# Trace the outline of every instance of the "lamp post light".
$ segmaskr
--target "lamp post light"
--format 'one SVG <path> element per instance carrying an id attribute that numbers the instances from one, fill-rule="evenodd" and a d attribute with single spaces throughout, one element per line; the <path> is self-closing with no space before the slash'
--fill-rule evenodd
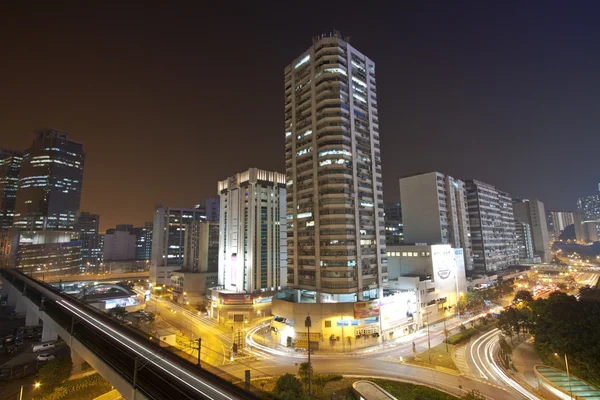
<path id="1" fill-rule="evenodd" d="M 36 389 L 40 387 L 41 385 L 41 383 L 40 382 L 36 382 L 36 383 L 28 385 L 21 385 L 20 389 L 19 400 L 22 400 L 23 398 L 23 392 L 24 386 L 32 386 Z"/>
<path id="2" fill-rule="evenodd" d="M 307 316 L 305 322 L 305 327 L 307 328 L 308 336 L 308 378 L 309 384 L 308 386 L 309 396 L 312 396 L 312 376 L 311 371 L 312 367 L 311 360 L 311 353 L 310 338 L 310 334 L 311 320 L 310 316 Z"/>

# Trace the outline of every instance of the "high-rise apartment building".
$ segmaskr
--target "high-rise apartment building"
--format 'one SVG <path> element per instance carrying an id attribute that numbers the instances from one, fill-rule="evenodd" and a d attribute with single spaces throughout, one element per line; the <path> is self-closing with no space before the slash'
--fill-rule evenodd
<path id="1" fill-rule="evenodd" d="M 17 151 L 8 149 L 0 148 L 0 231 L 8 229 L 12 227 L 16 201 L 16 194 L 18 187 L 20 171 L 23 158 L 21 153 Z"/>
<path id="2" fill-rule="evenodd" d="M 400 192 L 402 208 L 402 220 L 404 227 L 404 240 L 410 243 L 449 244 L 454 248 L 462 248 L 466 270 L 471 271 L 473 267 L 469 221 L 467 206 L 467 196 L 464 182 L 460 180 L 438 172 L 431 172 L 404 177 L 400 179 Z"/>
<path id="3" fill-rule="evenodd" d="M 529 262 L 533 261 L 534 254 L 533 247 L 530 225 L 527 223 L 516 221 L 515 224 L 516 239 L 518 251 L 518 256 L 519 262 Z"/>
<path id="4" fill-rule="evenodd" d="M 600 195 L 597 194 L 595 195 L 583 197 L 578 199 L 577 206 L 578 209 L 581 213 L 584 222 L 591 221 L 600 221 Z"/>
<path id="5" fill-rule="evenodd" d="M 71 230 L 75 225 L 80 208 L 80 204 L 84 165 L 84 154 L 82 144 L 69 139 L 67 133 L 51 129 L 36 132 L 36 137 L 31 147 L 25 151 L 21 168 L 13 226 L 26 230 Z"/>
<path id="6" fill-rule="evenodd" d="M 470 224 L 474 272 L 482 274 L 492 273 L 517 263 L 519 257 L 517 248 L 514 216 L 511 197 L 506 193 L 499 190 L 493 186 L 476 180 L 465 181 L 467 192 L 468 209 Z"/>
<path id="7" fill-rule="evenodd" d="M 108 229 L 104 235 L 103 254 L 103 261 L 117 261 L 134 260 L 136 256 L 136 235 L 134 231 L 133 225 L 121 224 L 114 229 Z"/>
<path id="8" fill-rule="evenodd" d="M 382 297 L 382 288 L 387 279 L 387 267 L 378 107 L 374 62 L 352 46 L 337 33 L 313 38 L 313 45 L 286 67 L 284 72 L 285 110 L 285 136 L 287 195 L 288 249 L 288 285 L 299 290 L 315 291 L 316 302 L 333 301 L 352 301 Z"/>
<path id="9" fill-rule="evenodd" d="M 548 226 L 549 234 L 552 234 L 554 240 L 557 240 L 562 233 L 569 225 L 574 224 L 574 216 L 573 212 L 558 212 L 552 211 L 547 213 L 549 217 L 548 218 Z"/>
<path id="10" fill-rule="evenodd" d="M 206 218 L 203 210 L 192 208 L 178 208 L 158 206 L 155 211 L 153 223 L 152 248 L 150 267 L 150 281 L 155 284 L 169 285 L 172 272 L 184 268 L 185 246 L 185 233 L 187 225 L 194 221 L 201 220 L 205 222 Z"/>
<path id="11" fill-rule="evenodd" d="M 228 290 L 245 293 L 253 293 L 279 290 L 285 285 L 286 255 L 285 203 L 286 199 L 285 174 L 252 168 L 247 171 L 235 175 L 218 183 L 218 191 L 220 195 L 220 229 L 218 271 L 219 285 Z"/>
<path id="12" fill-rule="evenodd" d="M 218 268 L 219 250 L 219 222 L 214 222 L 197 220 L 190 223 L 185 232 L 185 246 L 184 269 L 191 272 L 217 272 Z"/>
<path id="13" fill-rule="evenodd" d="M 81 242 L 81 251 L 82 269 L 88 272 L 97 272 L 99 265 L 102 261 L 101 249 L 99 241 L 99 225 L 100 217 L 99 215 L 86 212 L 81 212 L 78 217 L 77 223 L 75 224 L 74 231 L 79 233 L 79 238 Z"/>
<path id="14" fill-rule="evenodd" d="M 515 221 L 529 224 L 533 242 L 534 253 L 539 256 L 542 262 L 550 262 L 551 257 L 549 239 L 548 229 L 544 204 L 538 200 L 516 199 L 512 202 Z"/>
<path id="15" fill-rule="evenodd" d="M 393 203 L 384 203 L 384 210 L 385 231 L 386 239 L 386 246 L 396 246 L 404 242 L 404 238 L 401 206 L 399 202 Z"/>
<path id="16" fill-rule="evenodd" d="M 220 197 L 210 197 L 201 200 L 195 207 L 197 209 L 203 210 L 207 220 L 213 222 L 218 222 L 220 217 Z"/>

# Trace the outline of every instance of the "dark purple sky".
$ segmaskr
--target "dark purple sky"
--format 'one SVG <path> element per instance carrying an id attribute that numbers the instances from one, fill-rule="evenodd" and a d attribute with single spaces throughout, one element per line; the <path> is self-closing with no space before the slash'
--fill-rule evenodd
<path id="1" fill-rule="evenodd" d="M 311 45 L 311 36 L 337 29 L 352 38 L 352 44 L 376 62 L 386 201 L 398 199 L 398 179 L 405 174 L 433 170 L 489 182 L 517 197 L 538 197 L 551 209 L 574 209 L 576 197 L 595 193 L 599 177 L 600 132 L 600 31 L 598 2 L 506 1 L 499 2 L 417 1 L 384 8 L 362 2 L 355 6 L 350 2 L 279 2 L 268 8 L 255 2 L 239 8 L 234 2 L 213 2 L 210 8 L 203 2 L 162 2 L 162 7 L 150 2 L 125 5 L 113 0 L 94 6 L 56 1 L 24 6 L 11 1 L 0 3 L 0 147 L 26 148 L 35 128 L 52 127 L 67 131 L 73 139 L 82 142 L 87 153 L 82 209 L 101 214 L 102 230 L 121 222 L 139 224 L 151 219 L 155 204 L 189 207 L 202 197 L 216 195 L 217 181 L 253 166 L 271 170 L 284 171 L 283 92 L 283 68 Z"/>

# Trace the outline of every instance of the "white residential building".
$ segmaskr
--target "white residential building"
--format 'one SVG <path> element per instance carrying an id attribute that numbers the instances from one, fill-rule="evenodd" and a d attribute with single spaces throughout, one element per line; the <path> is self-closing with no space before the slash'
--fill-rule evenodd
<path id="1" fill-rule="evenodd" d="M 286 253 L 285 202 L 286 197 L 285 174 L 252 168 L 245 172 L 239 173 L 217 184 L 220 197 L 220 227 L 218 269 L 219 285 L 226 290 L 244 293 L 253 293 L 278 290 L 285 286 Z"/>
<path id="2" fill-rule="evenodd" d="M 449 244 L 453 247 L 463 249 L 464 260 L 467 270 L 472 270 L 473 266 L 472 262 L 470 230 L 468 217 L 466 189 L 463 181 L 438 172 L 430 172 L 406 177 L 400 179 L 400 192 L 402 208 L 402 218 L 404 229 L 404 240 L 408 243 Z"/>
<path id="3" fill-rule="evenodd" d="M 477 180 L 469 180 L 465 182 L 467 191 L 468 209 L 470 224 L 474 272 L 481 274 L 489 274 L 516 264 L 519 256 L 516 235 L 516 231 L 511 197 L 506 193 L 499 190 L 493 186 Z"/>

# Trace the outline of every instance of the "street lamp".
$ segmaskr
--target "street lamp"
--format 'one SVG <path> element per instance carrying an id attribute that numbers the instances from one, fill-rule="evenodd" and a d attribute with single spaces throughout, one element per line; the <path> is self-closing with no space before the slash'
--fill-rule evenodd
<path id="1" fill-rule="evenodd" d="M 23 398 L 23 392 L 24 386 L 32 386 L 36 389 L 40 387 L 41 385 L 41 383 L 40 382 L 36 382 L 33 384 L 25 385 L 21 385 L 20 389 L 19 400 L 22 400 Z"/>

